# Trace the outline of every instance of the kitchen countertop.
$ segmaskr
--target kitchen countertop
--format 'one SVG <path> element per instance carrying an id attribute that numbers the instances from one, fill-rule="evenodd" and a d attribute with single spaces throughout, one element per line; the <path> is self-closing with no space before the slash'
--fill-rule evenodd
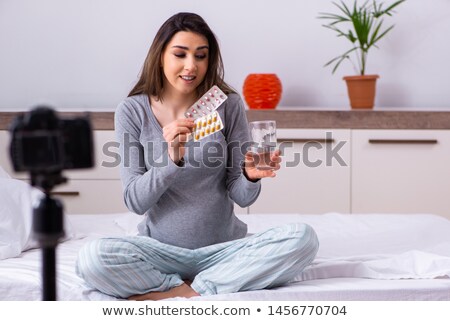
<path id="1" fill-rule="evenodd" d="M 277 121 L 277 128 L 324 128 L 347 129 L 450 129 L 450 109 L 445 109 L 433 111 L 426 110 L 407 110 L 391 109 L 355 110 L 307 109 L 301 109 L 297 108 L 293 109 L 284 108 L 279 110 L 248 110 L 247 114 L 249 121 L 265 120 L 272 119 Z"/>
<path id="2" fill-rule="evenodd" d="M 417 109 L 411 108 L 376 108 L 372 110 L 356 110 L 332 108 L 304 107 L 281 107 L 274 110 L 247 110 L 247 116 L 249 121 L 265 120 L 276 120 L 278 128 L 311 128 L 358 129 L 450 129 L 450 108 Z M 113 129 L 114 119 L 114 111 L 96 111 L 90 113 L 94 129 L 103 130 L 109 130 Z M 10 112 L 0 112 L 0 130 L 8 129 L 11 120 L 21 112 L 12 111 Z M 65 111 L 61 114 L 66 117 L 78 116 L 85 113 L 73 111 L 67 112 Z"/>

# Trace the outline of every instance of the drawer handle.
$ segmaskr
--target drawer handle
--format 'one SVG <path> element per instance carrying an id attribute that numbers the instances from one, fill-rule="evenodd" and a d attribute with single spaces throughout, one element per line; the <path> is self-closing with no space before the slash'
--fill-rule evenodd
<path id="1" fill-rule="evenodd" d="M 57 191 L 49 193 L 53 196 L 79 196 L 80 194 L 80 192 L 76 191 Z"/>
<path id="2" fill-rule="evenodd" d="M 295 138 L 289 139 L 291 138 L 287 138 L 285 139 L 278 139 L 278 142 L 283 143 L 289 142 L 298 143 L 302 143 L 315 142 L 327 144 L 332 143 L 336 140 L 332 139 L 322 138 Z"/>
<path id="3" fill-rule="evenodd" d="M 374 144 L 437 144 L 439 140 L 433 139 L 369 139 L 369 143 Z"/>

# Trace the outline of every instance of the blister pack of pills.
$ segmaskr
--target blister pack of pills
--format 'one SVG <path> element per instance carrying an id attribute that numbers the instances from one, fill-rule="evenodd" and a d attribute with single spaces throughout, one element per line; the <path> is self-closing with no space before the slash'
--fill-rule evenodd
<path id="1" fill-rule="evenodd" d="M 193 118 L 195 123 L 192 135 L 195 142 L 206 137 L 222 129 L 223 127 L 223 123 L 218 112 L 215 110 L 228 98 L 218 86 L 214 86 L 206 92 L 198 101 L 191 106 L 185 114 L 186 118 Z"/>
<path id="2" fill-rule="evenodd" d="M 210 135 L 222 129 L 223 125 L 221 118 L 217 111 L 215 111 L 210 114 L 196 119 L 192 135 L 195 142 Z"/>

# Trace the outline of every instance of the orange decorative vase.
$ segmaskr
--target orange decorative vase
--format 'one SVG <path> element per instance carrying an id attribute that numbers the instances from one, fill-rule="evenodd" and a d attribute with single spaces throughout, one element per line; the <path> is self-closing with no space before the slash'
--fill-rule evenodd
<path id="1" fill-rule="evenodd" d="M 276 74 L 249 74 L 246 78 L 244 82 L 243 89 L 243 94 L 246 102 L 250 109 L 274 109 L 280 101 L 282 92 L 282 85 L 280 80 Z"/>

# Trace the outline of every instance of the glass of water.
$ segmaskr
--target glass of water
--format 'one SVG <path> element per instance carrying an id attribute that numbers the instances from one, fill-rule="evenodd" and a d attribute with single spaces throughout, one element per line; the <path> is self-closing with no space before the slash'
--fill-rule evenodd
<path id="1" fill-rule="evenodd" d="M 260 170 L 267 170 L 272 169 L 270 158 L 271 154 L 275 151 L 277 145 L 276 128 L 276 122 L 273 120 L 267 120 L 265 121 L 258 121 L 250 122 L 249 125 L 250 136 L 252 143 L 249 150 L 252 154 L 256 168 Z"/>

